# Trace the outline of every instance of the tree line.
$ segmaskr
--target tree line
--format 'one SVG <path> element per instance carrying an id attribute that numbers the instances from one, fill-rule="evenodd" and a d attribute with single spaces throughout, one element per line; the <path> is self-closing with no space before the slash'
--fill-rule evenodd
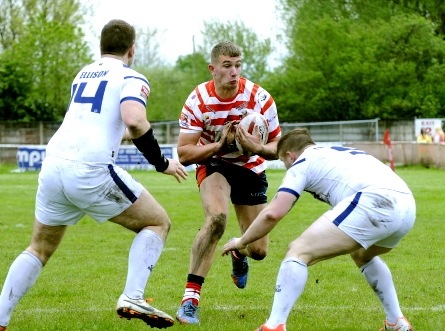
<path id="1" fill-rule="evenodd" d="M 165 63 L 159 51 L 159 31 L 149 27 L 137 27 L 136 47 L 139 55 L 132 66 L 148 78 L 152 90 L 147 107 L 148 117 L 151 121 L 176 120 L 186 98 L 197 84 L 212 79 L 207 67 L 211 46 L 223 40 L 230 40 L 240 45 L 243 51 L 243 76 L 261 85 L 271 93 L 277 104 L 281 122 L 310 122 L 369 119 L 377 117 L 390 120 L 403 119 L 445 117 L 445 84 L 443 79 L 445 72 L 445 3 L 441 0 L 276 0 L 277 11 L 286 29 L 275 40 L 287 50 L 276 67 L 269 69 L 268 62 L 273 51 L 271 40 L 261 38 L 241 21 L 222 22 L 214 20 L 204 22 L 202 44 L 191 54 L 180 56 L 173 65 Z M 94 8 L 85 6 L 80 0 L 1 0 L 0 5 L 0 121 L 59 121 L 63 119 L 69 99 L 72 79 L 81 68 L 94 60 L 82 26 L 87 18 L 94 16 Z"/>

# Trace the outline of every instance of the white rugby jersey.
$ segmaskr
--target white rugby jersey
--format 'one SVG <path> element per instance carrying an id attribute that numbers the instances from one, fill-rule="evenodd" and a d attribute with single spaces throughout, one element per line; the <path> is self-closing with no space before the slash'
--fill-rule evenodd
<path id="1" fill-rule="evenodd" d="M 337 146 L 329 147 L 312 146 L 306 149 L 288 170 L 278 192 L 283 191 L 293 194 L 298 198 L 305 191 L 311 193 L 316 198 L 334 206 L 347 197 L 360 191 L 378 189 L 388 189 L 400 192 L 412 193 L 405 182 L 389 167 L 377 159 L 363 151 L 356 149 Z"/>
<path id="2" fill-rule="evenodd" d="M 281 136 L 281 130 L 278 119 L 276 105 L 271 95 L 264 89 L 258 85 L 244 78 L 240 78 L 239 83 L 239 89 L 237 94 L 234 98 L 225 100 L 219 98 L 215 91 L 214 80 L 199 84 L 190 95 L 183 106 L 179 122 L 181 133 L 192 133 L 201 132 L 201 136 L 197 145 L 204 145 L 218 141 L 220 139 L 225 123 L 235 120 L 239 120 L 249 113 L 254 112 L 260 113 L 267 119 L 269 130 L 269 140 Z M 225 161 L 245 167 L 259 174 L 266 169 L 266 164 L 265 159 L 257 155 L 247 156 L 243 155 L 235 147 L 232 151 L 219 153 L 213 157 L 225 160 Z"/>
<path id="3" fill-rule="evenodd" d="M 145 77 L 127 66 L 120 60 L 108 57 L 104 57 L 81 69 L 72 83 L 71 98 L 63 123 L 48 143 L 46 150 L 46 154 L 66 159 L 95 164 L 109 164 L 115 162 L 126 126 L 121 119 L 120 106 L 123 101 L 130 100 L 138 101 L 145 107 L 150 90 L 148 81 Z"/>

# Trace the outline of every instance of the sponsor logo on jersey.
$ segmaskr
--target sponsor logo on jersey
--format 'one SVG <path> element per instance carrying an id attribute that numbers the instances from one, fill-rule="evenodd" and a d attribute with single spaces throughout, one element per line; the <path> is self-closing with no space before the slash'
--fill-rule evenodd
<path id="1" fill-rule="evenodd" d="M 187 114 L 183 113 L 181 113 L 180 120 L 180 125 L 187 128 L 189 127 L 188 118 Z"/>
<path id="2" fill-rule="evenodd" d="M 271 119 L 267 119 L 268 125 L 270 125 L 270 123 L 274 121 L 277 117 L 277 115 L 274 115 Z"/>
<path id="3" fill-rule="evenodd" d="M 241 119 L 247 116 L 251 113 L 252 113 L 252 111 L 244 110 L 246 111 L 241 111 L 240 119 L 241 117 Z"/>
<path id="4" fill-rule="evenodd" d="M 242 104 L 236 107 L 237 110 L 240 111 L 245 108 L 246 108 L 246 107 L 248 103 L 247 101 Z"/>
<path id="5" fill-rule="evenodd" d="M 203 114 L 203 118 L 205 127 L 209 127 L 211 123 L 212 119 L 208 114 Z"/>
<path id="6" fill-rule="evenodd" d="M 190 98 L 187 99 L 186 104 L 189 108 L 190 108 L 194 107 L 192 106 L 193 104 L 193 100 L 197 97 L 194 93 Z"/>
<path id="7" fill-rule="evenodd" d="M 207 105 L 205 105 L 206 109 L 212 112 L 212 113 L 216 113 L 212 108 Z"/>
<path id="8" fill-rule="evenodd" d="M 262 90 L 258 92 L 258 97 L 260 102 L 264 102 L 267 98 L 268 96 L 264 90 Z"/>
<path id="9" fill-rule="evenodd" d="M 146 99 L 148 99 L 149 93 L 150 93 L 148 88 L 144 85 L 143 85 L 140 92 L 140 96 Z"/>

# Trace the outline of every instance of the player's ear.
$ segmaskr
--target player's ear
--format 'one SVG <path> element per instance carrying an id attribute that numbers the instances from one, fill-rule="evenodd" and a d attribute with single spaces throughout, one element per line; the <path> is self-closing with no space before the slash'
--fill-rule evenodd
<path id="1" fill-rule="evenodd" d="M 128 52 L 128 57 L 130 58 L 134 57 L 135 49 L 135 44 L 133 44 L 130 48 Z"/>
<path id="2" fill-rule="evenodd" d="M 208 65 L 208 69 L 213 76 L 214 76 L 216 75 L 215 70 L 215 66 L 211 63 L 209 64 Z"/>
<path id="3" fill-rule="evenodd" d="M 291 163 L 295 162 L 297 159 L 299 155 L 299 154 L 296 153 L 292 151 L 286 151 L 286 155 L 288 156 L 291 161 Z"/>

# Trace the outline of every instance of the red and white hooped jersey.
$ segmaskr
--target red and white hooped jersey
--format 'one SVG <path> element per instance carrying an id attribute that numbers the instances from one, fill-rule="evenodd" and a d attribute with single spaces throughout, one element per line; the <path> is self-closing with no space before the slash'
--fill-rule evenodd
<path id="1" fill-rule="evenodd" d="M 239 89 L 237 95 L 231 99 L 222 100 L 216 94 L 213 80 L 198 85 L 190 95 L 183 106 L 179 122 L 181 133 L 192 133 L 201 132 L 201 136 L 197 145 L 204 145 L 218 141 L 226 123 L 234 120 L 238 120 L 250 113 L 255 112 L 261 113 L 267 119 L 269 130 L 269 140 L 281 136 L 281 130 L 278 118 L 276 105 L 271 95 L 264 89 L 258 85 L 244 78 L 240 78 L 239 83 Z M 265 159 L 257 155 L 247 156 L 244 155 L 236 149 L 232 151 L 222 152 L 213 157 L 248 168 L 257 173 L 263 172 L 266 168 L 266 164 Z"/>

